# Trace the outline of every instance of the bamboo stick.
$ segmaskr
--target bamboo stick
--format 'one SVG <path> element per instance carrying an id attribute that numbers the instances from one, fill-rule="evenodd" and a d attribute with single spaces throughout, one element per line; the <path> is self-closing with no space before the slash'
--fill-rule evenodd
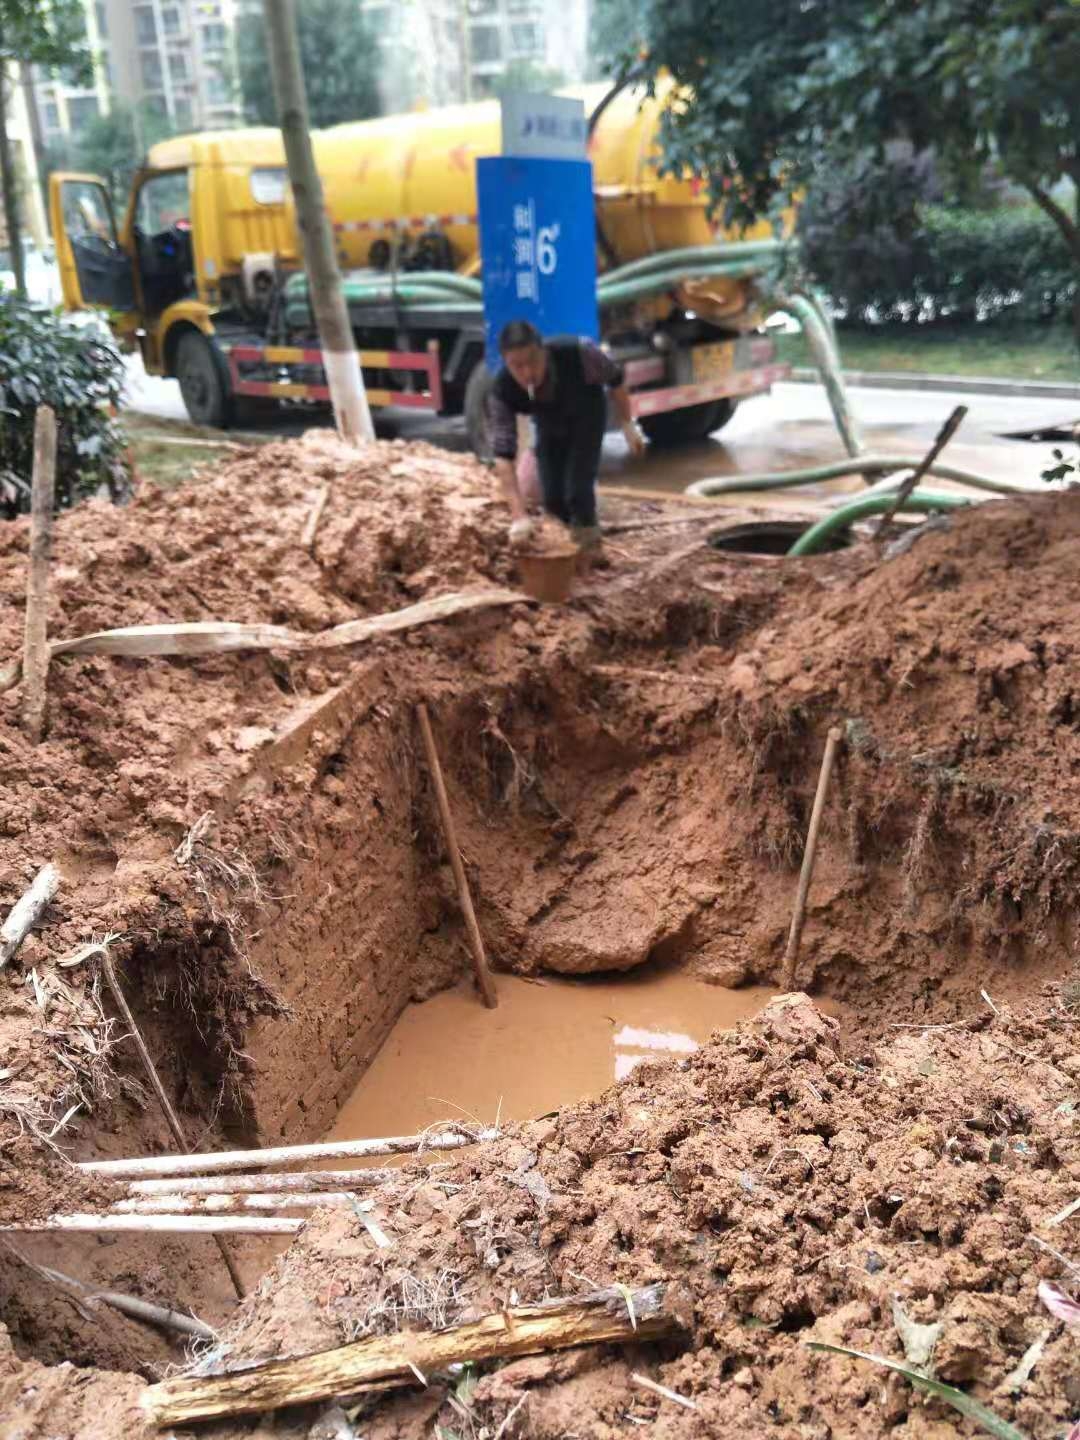
<path id="1" fill-rule="evenodd" d="M 453 1364 L 525 1355 L 605 1342 L 643 1342 L 672 1336 L 684 1329 L 675 1294 L 660 1283 L 640 1290 L 608 1289 L 580 1297 L 566 1297 L 486 1315 L 479 1320 L 435 1332 L 407 1332 L 369 1337 L 337 1349 L 268 1362 L 216 1377 L 172 1378 L 147 1387 L 139 1403 L 154 1424 L 180 1426 L 192 1421 L 266 1411 L 320 1400 L 388 1382 L 404 1385 L 415 1383 L 417 1370 L 425 1375 Z"/>
<path id="2" fill-rule="evenodd" d="M 402 1171 L 395 1169 L 373 1169 L 322 1170 L 280 1174 L 268 1173 L 209 1176 L 182 1176 L 129 1182 L 127 1189 L 128 1195 L 133 1198 L 140 1195 L 195 1194 L 228 1194 L 250 1192 L 293 1191 L 335 1191 L 374 1188 L 402 1177 Z"/>
<path id="3" fill-rule="evenodd" d="M 216 1235 L 229 1234 L 294 1234 L 306 1223 L 303 1219 L 255 1215 L 185 1215 L 179 1214 L 157 1215 L 72 1213 L 51 1215 L 42 1220 L 30 1220 L 0 1224 L 0 1233 L 32 1233 L 58 1231 L 89 1233 L 131 1232 L 136 1233 L 196 1233 Z"/>
<path id="4" fill-rule="evenodd" d="M 458 894 L 469 940 L 475 974 L 485 1006 L 496 1009 L 498 1002 L 497 993 L 488 965 L 482 938 L 476 918 L 469 887 L 463 864 L 448 796 L 426 705 L 421 702 L 416 706 L 419 724 Z"/>
<path id="5" fill-rule="evenodd" d="M 794 984 L 809 889 L 815 865 L 818 840 L 830 778 L 842 735 L 841 728 L 834 726 L 829 729 L 811 815 L 782 973 L 782 985 L 785 990 L 791 990 Z"/>
<path id="6" fill-rule="evenodd" d="M 402 1137 L 322 1142 L 307 1145 L 275 1147 L 258 1150 L 207 1152 L 196 1154 L 155 1156 L 79 1163 L 77 1169 L 118 1179 L 141 1179 L 149 1177 L 206 1174 L 250 1170 L 259 1166 L 283 1166 L 308 1160 L 360 1157 L 455 1149 L 500 1138 L 499 1130 L 487 1129 L 473 1135 L 459 1132 L 425 1133 Z"/>
<path id="7" fill-rule="evenodd" d="M 30 887 L 13 906 L 0 929 L 0 970 L 15 955 L 29 931 L 40 917 L 59 888 L 62 876 L 52 863 L 45 865 L 35 877 Z"/>
<path id="8" fill-rule="evenodd" d="M 24 686 L 23 701 L 23 723 L 32 743 L 39 744 L 45 731 L 48 674 L 50 655 L 47 634 L 48 587 L 55 492 L 57 430 L 55 412 L 49 407 L 41 404 L 36 410 L 33 458 L 30 539 L 23 659 Z"/>
<path id="9" fill-rule="evenodd" d="M 187 1139 L 166 1093 L 148 1049 L 133 1016 L 115 972 L 107 944 L 101 948 L 101 962 L 104 975 L 115 1002 L 123 1017 L 168 1124 L 181 1151 L 186 1153 L 189 1148 Z M 216 1234 L 215 1242 L 229 1275 L 238 1299 L 244 1299 L 245 1291 L 237 1266 L 223 1238 Z"/>

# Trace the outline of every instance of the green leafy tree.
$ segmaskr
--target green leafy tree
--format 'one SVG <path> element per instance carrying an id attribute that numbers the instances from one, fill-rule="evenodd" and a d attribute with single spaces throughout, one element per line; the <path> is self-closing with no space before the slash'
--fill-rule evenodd
<path id="1" fill-rule="evenodd" d="M 306 0 L 297 7 L 299 42 L 311 123 L 319 128 L 351 120 L 362 119 L 379 113 L 377 81 L 378 49 L 356 0 Z M 263 19 L 260 13 L 249 13 L 240 18 L 237 30 L 238 80 L 247 121 L 271 126 L 278 121 Z"/>
<path id="2" fill-rule="evenodd" d="M 87 81 L 93 76 L 81 0 L 0 0 L 0 187 L 3 193 L 3 207 L 17 295 L 25 296 L 25 274 L 21 236 L 21 209 L 18 178 L 8 131 L 7 114 L 19 62 L 47 67 L 62 66 L 73 81 Z"/>
<path id="3" fill-rule="evenodd" d="M 644 44 L 646 0 L 593 0 L 589 12 L 588 57 L 588 78 L 592 80 L 607 79 L 613 70 L 613 63 L 616 57 L 632 54 Z"/>
<path id="4" fill-rule="evenodd" d="M 108 186 L 118 218 L 123 214 L 135 172 L 144 161 L 148 148 L 171 133 L 169 122 L 157 112 L 142 106 L 138 112 L 130 106 L 114 102 L 109 114 L 96 117 L 86 128 L 74 145 L 74 164 L 78 169 L 103 176 Z"/>
<path id="5" fill-rule="evenodd" d="M 918 152 L 930 146 L 957 188 L 976 181 L 991 160 L 1007 179 L 1024 188 L 1059 230 L 1080 272 L 1080 223 L 1055 192 L 1062 179 L 1080 185 L 1080 0 L 734 0 L 642 0 L 645 61 L 629 42 L 619 48 L 617 63 L 621 76 L 638 75 L 653 84 L 666 69 L 684 89 L 685 101 L 667 114 L 663 136 L 667 165 L 706 177 L 730 224 L 760 219 L 797 195 L 826 155 L 842 163 L 868 151 L 881 154 L 891 140 L 906 139 Z"/>

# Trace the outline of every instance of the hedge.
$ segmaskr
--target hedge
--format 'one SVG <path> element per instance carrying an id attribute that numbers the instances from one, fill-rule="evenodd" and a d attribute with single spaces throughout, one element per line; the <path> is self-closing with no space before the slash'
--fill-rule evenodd
<path id="1" fill-rule="evenodd" d="M 124 384 L 123 358 L 107 333 L 99 324 L 78 324 L 56 314 L 40 311 L 0 293 L 0 516 L 8 518 L 29 510 L 35 416 L 38 404 L 48 404 L 56 411 L 58 426 L 56 493 L 58 507 L 65 507 L 103 491 L 117 502 L 129 496 L 130 484 L 124 432 L 116 416 Z"/>
<path id="2" fill-rule="evenodd" d="M 832 299 L 842 320 L 867 324 L 946 320 L 964 323 L 1011 317 L 1025 321 L 1067 318 L 1080 291 L 1080 273 L 1057 227 L 1033 204 L 968 209 L 942 203 L 932 164 L 925 156 L 883 164 L 867 162 L 842 172 L 825 172 L 809 193 L 799 218 L 801 260 Z"/>

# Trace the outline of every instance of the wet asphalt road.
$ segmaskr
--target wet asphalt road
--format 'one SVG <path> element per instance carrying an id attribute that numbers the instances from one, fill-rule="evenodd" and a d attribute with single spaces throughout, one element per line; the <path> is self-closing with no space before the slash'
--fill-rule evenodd
<path id="1" fill-rule="evenodd" d="M 652 449 L 640 461 L 632 458 L 619 434 L 606 437 L 601 469 L 601 484 L 677 493 L 692 481 L 707 477 L 795 469 L 843 458 L 844 452 L 822 387 L 812 383 L 777 384 L 771 394 L 742 401 L 729 424 L 707 441 L 675 450 Z M 1068 426 L 1080 419 L 1080 405 L 1070 400 L 852 387 L 848 394 L 869 451 L 919 457 L 928 449 L 940 425 L 956 404 L 966 404 L 969 415 L 943 458 L 957 466 L 1038 489 L 1040 471 L 1052 462 L 1053 445 L 1009 438 L 1017 432 Z M 459 452 L 468 448 L 463 421 L 383 412 L 376 419 L 380 435 L 425 440 Z M 131 409 L 166 420 L 183 421 L 186 417 L 176 381 L 147 377 L 135 361 L 130 372 L 129 401 Z M 327 421 L 308 412 L 285 413 L 271 428 L 274 434 L 290 435 Z M 858 476 L 800 490 L 793 504 L 863 487 Z"/>

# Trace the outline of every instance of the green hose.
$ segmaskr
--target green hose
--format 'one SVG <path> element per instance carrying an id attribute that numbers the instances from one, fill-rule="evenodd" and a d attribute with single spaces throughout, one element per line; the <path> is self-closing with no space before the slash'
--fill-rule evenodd
<path id="1" fill-rule="evenodd" d="M 687 486 L 684 493 L 702 497 L 713 497 L 739 493 L 791 488 L 857 473 L 884 473 L 915 469 L 922 463 L 921 459 L 887 454 L 862 454 L 849 459 L 803 469 L 744 476 L 708 478 L 697 481 Z M 1001 494 L 1028 493 L 1027 488 L 951 466 L 936 461 L 927 472 L 936 478 L 967 485 L 975 489 Z"/>
<path id="2" fill-rule="evenodd" d="M 884 513 L 895 504 L 896 492 L 861 496 L 832 512 L 803 533 L 787 553 L 788 559 L 815 554 L 834 532 L 848 528 L 852 524 L 870 515 Z M 897 507 L 898 512 L 924 512 L 961 508 L 972 503 L 969 497 L 916 490 Z"/>
<path id="3" fill-rule="evenodd" d="M 658 270 L 679 267 L 691 268 L 701 263 L 710 264 L 730 262 L 776 255 L 787 243 L 770 238 L 754 241 L 689 247 L 659 252 L 628 263 L 604 273 L 598 282 L 602 285 L 607 282 L 620 283 Z"/>
<path id="4" fill-rule="evenodd" d="M 839 355 L 828 326 L 815 301 L 799 293 L 777 293 L 772 299 L 774 303 L 795 316 L 809 344 L 814 361 L 822 378 L 839 433 L 849 456 L 857 456 L 863 448 L 861 431 L 849 405 L 843 379 Z"/>

